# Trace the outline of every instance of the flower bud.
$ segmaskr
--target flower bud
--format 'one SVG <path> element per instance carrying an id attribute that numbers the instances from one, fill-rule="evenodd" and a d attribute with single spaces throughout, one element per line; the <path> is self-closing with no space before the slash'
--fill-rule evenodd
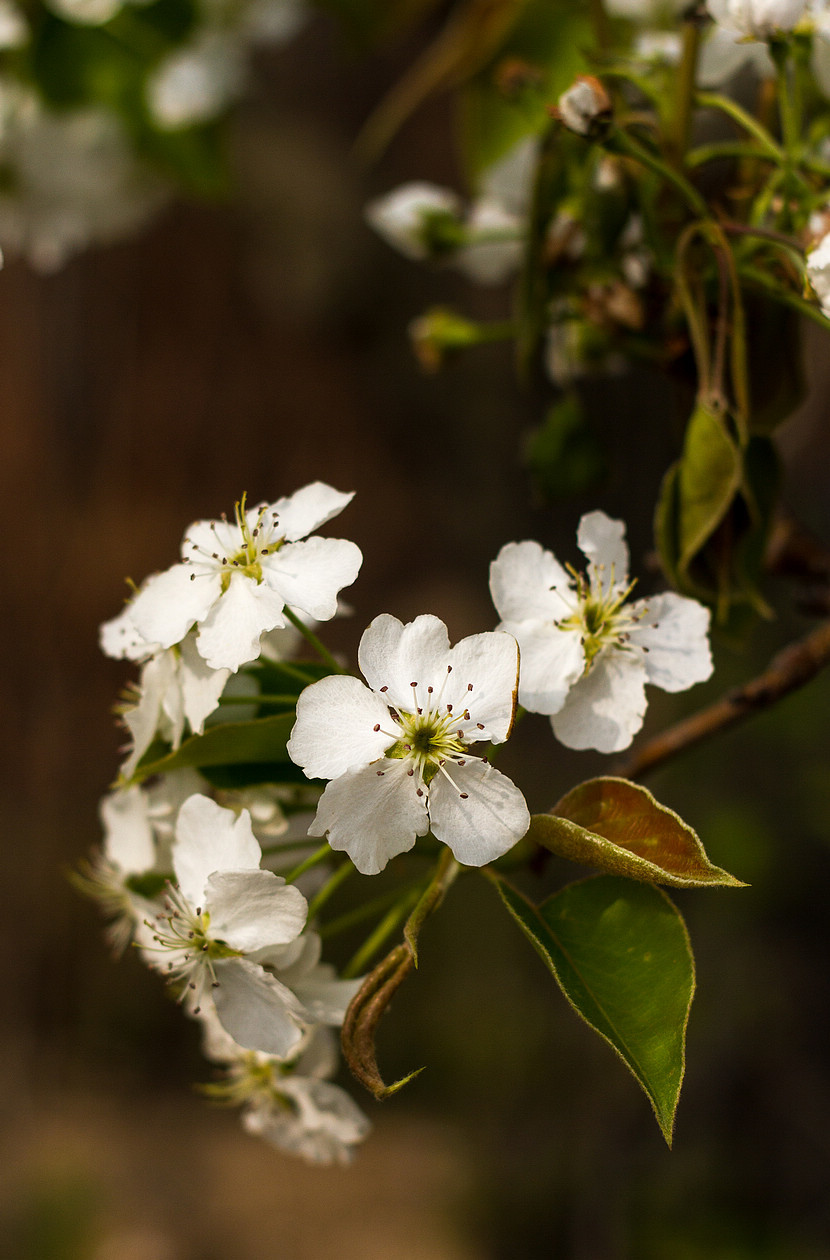
<path id="1" fill-rule="evenodd" d="M 595 135 L 610 118 L 611 110 L 611 101 L 603 85 L 595 76 L 582 75 L 577 77 L 571 87 L 559 97 L 557 106 L 553 112 L 569 130 L 586 137 Z"/>

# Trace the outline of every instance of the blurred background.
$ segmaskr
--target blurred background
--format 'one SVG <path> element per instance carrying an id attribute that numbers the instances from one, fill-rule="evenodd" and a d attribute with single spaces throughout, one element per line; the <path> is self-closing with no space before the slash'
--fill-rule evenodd
<path id="1" fill-rule="evenodd" d="M 422 375 L 407 344 L 406 324 L 427 305 L 457 302 L 480 318 L 500 318 L 507 297 L 407 263 L 372 235 L 361 217 L 367 199 L 411 177 L 458 185 L 446 102 L 425 105 L 374 169 L 360 168 L 350 149 L 362 121 L 414 52 L 410 44 L 368 57 L 346 46 L 333 23 L 318 15 L 285 47 L 261 52 L 227 140 L 235 191 L 228 201 L 170 204 L 140 236 L 82 253 L 50 276 L 12 260 L 0 275 L 0 414 L 8 582 L 2 622 L 5 864 L 0 1223 L 2 1260 L 534 1260 L 819 1260 L 830 1255 L 830 1079 L 827 1074 L 830 676 L 652 777 L 648 785 L 698 830 L 711 857 L 752 886 L 678 895 L 698 957 L 698 979 L 674 1149 L 667 1151 L 646 1101 L 608 1048 L 578 1022 L 483 880 L 462 880 L 423 934 L 421 970 L 400 993 L 380 1035 L 381 1066 L 391 1077 L 426 1063 L 420 1078 L 385 1105 L 360 1099 L 377 1128 L 348 1170 L 307 1168 L 243 1135 L 233 1114 L 210 1108 L 191 1085 L 211 1078 L 195 1037 L 156 979 L 131 957 L 112 963 L 95 910 L 70 888 L 66 873 L 100 838 L 96 802 L 114 778 L 121 740 L 110 710 L 128 671 L 98 654 L 97 625 L 120 610 L 126 582 L 173 563 L 186 524 L 230 510 L 241 493 L 272 500 L 318 478 L 357 495 L 335 529 L 363 547 L 364 571 L 348 598 L 356 613 L 332 626 L 328 642 L 352 656 L 362 629 L 377 612 L 439 614 L 454 639 L 493 625 L 487 566 L 505 541 L 534 536 L 574 563 L 577 518 L 593 506 L 628 518 L 634 571 L 646 574 L 653 501 L 683 430 L 665 386 L 642 370 L 598 387 L 595 415 L 609 470 L 593 492 L 545 504 L 533 498 L 521 459 L 539 402 L 516 386 L 508 349 L 478 348 L 434 378 Z M 810 397 L 781 433 L 789 499 L 819 537 L 830 538 L 827 340 L 809 335 Z M 681 698 L 652 693 L 645 736 L 761 669 L 776 648 L 810 627 L 779 591 L 779 616 L 741 644 L 717 642 L 715 679 Z M 578 779 L 609 769 L 601 757 L 558 749 L 541 718 L 528 718 L 503 758 L 539 811 Z"/>

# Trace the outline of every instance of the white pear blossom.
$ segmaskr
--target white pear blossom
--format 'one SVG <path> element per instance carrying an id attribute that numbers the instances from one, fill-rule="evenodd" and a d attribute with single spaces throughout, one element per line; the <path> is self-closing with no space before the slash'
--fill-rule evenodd
<path id="1" fill-rule="evenodd" d="M 695 601 L 671 592 L 627 603 L 634 584 L 628 577 L 628 554 L 623 523 L 596 511 L 581 517 L 577 543 L 589 562 L 585 576 L 566 569 L 534 540 L 507 544 L 491 566 L 490 584 L 493 601 L 502 619 L 499 628 L 515 636 L 522 651 L 518 701 L 528 710 L 549 715 L 555 736 L 568 747 L 613 752 L 626 748 L 642 724 L 646 706 L 645 683 L 651 683 L 673 693 L 709 678 L 713 668 L 708 641 L 709 610 Z"/>
<path id="2" fill-rule="evenodd" d="M 830 320 L 830 233 L 822 238 L 816 246 L 806 255 L 806 270 L 809 281 L 819 301 L 823 314 Z"/>
<path id="3" fill-rule="evenodd" d="M 199 32 L 190 44 L 171 53 L 160 63 L 148 80 L 146 89 L 148 106 L 153 119 L 161 128 L 173 130 L 203 122 L 215 117 L 242 92 L 245 80 L 244 48 L 238 37 L 232 32 L 207 29 Z"/>
<path id="4" fill-rule="evenodd" d="M 412 260 L 425 260 L 442 251 L 441 235 L 444 230 L 457 228 L 461 222 L 462 204 L 458 196 L 450 190 L 425 182 L 409 182 L 368 204 L 365 211 L 366 218 L 370 226 L 388 243 Z"/>
<path id="5" fill-rule="evenodd" d="M 211 999 L 223 1028 L 241 1045 L 285 1058 L 299 1042 L 310 1020 L 293 992 L 253 959 L 286 946 L 301 952 L 298 942 L 306 922 L 308 906 L 300 891 L 270 871 L 260 869 L 261 849 L 254 836 L 247 810 L 237 816 L 199 793 L 189 798 L 179 810 L 171 856 L 177 884 L 169 883 L 164 909 L 154 917 L 154 949 L 144 950 L 145 959 L 180 986 L 189 1011 L 196 1014 Z"/>
<path id="6" fill-rule="evenodd" d="M 778 34 L 791 31 L 806 13 L 809 0 L 707 0 L 707 9 L 717 24 L 742 37 L 757 40 L 768 40 Z"/>
<path id="7" fill-rule="evenodd" d="M 28 42 L 30 35 L 28 24 L 22 12 L 12 0 L 0 0 L 0 49 L 20 48 Z"/>
<path id="8" fill-rule="evenodd" d="M 320 621 L 329 620 L 336 614 L 338 590 L 354 581 L 363 558 L 357 545 L 347 540 L 305 536 L 339 513 L 354 497 L 316 481 L 288 497 L 245 511 L 243 497 L 233 522 L 200 520 L 190 526 L 181 545 L 182 562 L 146 580 L 127 609 L 127 620 L 146 642 L 163 650 L 180 644 L 194 625 L 199 627 L 194 641 L 197 652 L 211 670 L 233 670 L 258 657 L 262 635 L 287 624 L 286 606 Z"/>
<path id="9" fill-rule="evenodd" d="M 222 1081 L 206 1087 L 205 1092 L 218 1101 L 242 1106 L 242 1123 L 245 1129 L 286 1153 L 298 1155 L 315 1164 L 350 1163 L 356 1145 L 366 1137 L 371 1127 L 367 1119 L 345 1091 L 329 1081 L 337 1069 L 338 1058 L 333 1036 L 328 1029 L 317 1025 L 308 1032 L 294 1057 L 288 1062 L 239 1047 L 213 1017 L 203 1015 L 203 1046 L 206 1057 L 224 1066 L 225 1077 Z"/>
<path id="10" fill-rule="evenodd" d="M 288 744 L 289 755 L 311 777 L 329 779 L 308 834 L 327 835 L 332 849 L 346 851 L 362 874 L 377 874 L 393 856 L 410 849 L 429 829 L 464 864 L 478 866 L 494 860 L 514 845 L 529 827 L 529 814 L 522 794 L 510 780 L 468 749 L 475 741 L 506 741 L 513 723 L 519 652 L 512 637 L 493 632 L 470 636 L 451 648 L 445 624 L 427 614 L 406 625 L 387 613 L 374 620 L 360 639 L 359 664 L 368 686 L 355 677 L 329 676 L 305 689 L 298 701 L 297 720 Z"/>

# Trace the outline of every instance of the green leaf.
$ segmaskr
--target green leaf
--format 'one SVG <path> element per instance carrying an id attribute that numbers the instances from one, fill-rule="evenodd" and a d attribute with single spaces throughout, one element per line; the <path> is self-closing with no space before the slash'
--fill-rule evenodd
<path id="1" fill-rule="evenodd" d="M 679 569 L 687 569 L 692 560 L 726 515 L 741 484 L 742 466 L 740 451 L 727 430 L 723 416 L 716 408 L 698 401 L 687 428 L 683 453 L 680 463 L 677 488 L 678 499 Z"/>
<path id="2" fill-rule="evenodd" d="M 182 743 L 178 750 L 159 758 L 145 758 L 139 765 L 131 782 L 140 782 L 151 776 L 186 767 L 197 768 L 252 763 L 260 764 L 289 762 L 286 743 L 297 716 L 293 710 L 287 713 L 249 721 L 224 723 L 208 729 L 202 736 L 193 736 Z"/>
<path id="3" fill-rule="evenodd" d="M 601 446 L 589 422 L 579 396 L 575 391 L 563 397 L 549 409 L 543 424 L 533 432 L 528 443 L 526 460 L 542 497 L 548 502 L 594 488 L 608 470 Z"/>
<path id="4" fill-rule="evenodd" d="M 576 75 L 588 69 L 582 50 L 592 44 L 590 21 L 583 4 L 551 4 L 549 0 L 529 0 L 495 59 L 464 88 L 460 96 L 462 144 L 468 170 L 473 179 L 504 155 L 525 136 L 539 133 L 550 119 L 547 108 L 572 82 Z M 499 86 L 498 68 L 512 61 L 526 66 L 537 75 L 537 86 L 514 98 Z"/>
<path id="5" fill-rule="evenodd" d="M 583 782 L 562 798 L 549 814 L 534 815 L 527 838 L 562 857 L 631 879 L 680 887 L 746 886 L 725 871 L 711 863 L 697 834 L 675 812 L 659 803 L 647 789 L 624 778 L 604 777 Z"/>
<path id="6" fill-rule="evenodd" d="M 506 881 L 491 872 L 506 907 L 546 963 L 573 1009 L 612 1046 L 646 1092 L 667 1143 L 671 1145 L 674 1118 L 685 1066 L 685 1033 L 695 985 L 694 961 L 684 921 L 666 894 L 652 885 L 634 883 L 611 876 L 600 876 L 570 885 L 536 906 Z"/>

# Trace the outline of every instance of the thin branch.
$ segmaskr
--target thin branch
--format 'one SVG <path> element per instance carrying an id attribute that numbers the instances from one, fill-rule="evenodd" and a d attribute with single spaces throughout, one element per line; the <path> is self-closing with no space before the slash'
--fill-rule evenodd
<path id="1" fill-rule="evenodd" d="M 712 705 L 670 727 L 647 743 L 617 768 L 614 773 L 629 779 L 638 779 L 686 749 L 742 721 L 755 713 L 769 708 L 790 693 L 805 685 L 830 663 L 830 620 L 821 625 L 804 638 L 789 645 L 776 655 L 760 675 L 743 686 L 733 689 Z"/>

